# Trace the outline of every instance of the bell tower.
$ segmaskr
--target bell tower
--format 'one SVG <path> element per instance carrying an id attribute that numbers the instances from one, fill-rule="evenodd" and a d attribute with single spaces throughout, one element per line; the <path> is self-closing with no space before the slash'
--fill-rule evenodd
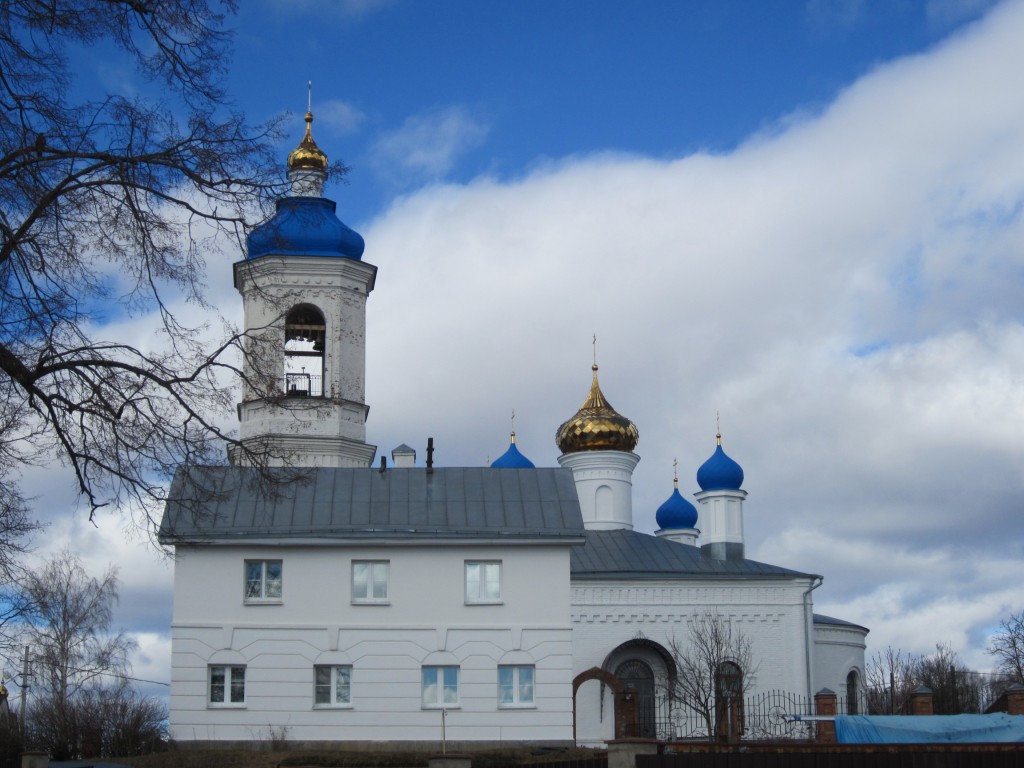
<path id="1" fill-rule="evenodd" d="M 276 201 L 276 214 L 248 235 L 247 257 L 234 265 L 234 283 L 243 298 L 245 338 L 242 400 L 238 406 L 240 446 L 232 446 L 228 453 L 233 464 L 250 463 L 256 455 L 271 466 L 367 467 L 372 463 L 377 448 L 365 442 L 365 424 L 369 409 L 365 402 L 366 301 L 375 284 L 376 267 L 362 261 L 364 239 L 337 218 L 335 202 L 322 196 L 328 160 L 312 137 L 313 112 L 307 110 L 305 137 L 287 159 L 291 194 Z"/>

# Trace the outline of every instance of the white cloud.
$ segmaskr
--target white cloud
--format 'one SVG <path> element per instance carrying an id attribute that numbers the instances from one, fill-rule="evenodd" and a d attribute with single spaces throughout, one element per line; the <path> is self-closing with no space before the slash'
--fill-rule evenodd
<path id="1" fill-rule="evenodd" d="M 1024 6 L 1012 3 L 930 52 L 877 67 L 817 115 L 797 114 L 724 156 L 693 155 L 663 162 L 641 157 L 597 156 L 547 164 L 518 179 L 480 178 L 468 184 L 435 186 L 399 200 L 366 230 L 367 260 L 380 266 L 376 292 L 371 296 L 368 371 L 369 433 L 384 452 L 405 441 L 423 453 L 426 437 L 434 435 L 441 464 L 481 464 L 505 450 L 510 408 L 516 408 L 518 447 L 539 465 L 554 465 L 553 433 L 579 407 L 589 383 L 590 335 L 597 332 L 602 387 L 615 406 L 639 425 L 641 462 L 633 480 L 636 526 L 652 531 L 654 510 L 671 492 L 671 462 L 678 455 L 683 488 L 693 492 L 695 468 L 712 452 L 716 410 L 722 414 L 726 450 L 747 469 L 747 550 L 757 558 L 826 575 L 816 599 L 833 614 L 873 627 L 872 644 L 889 639 L 921 654 L 948 640 L 975 664 L 984 665 L 985 629 L 1018 603 L 985 564 L 1017 567 L 1024 491 L 1024 336 L 1019 305 L 1024 266 L 1024 108 L 1014 74 L 1024 63 Z"/>
<path id="2" fill-rule="evenodd" d="M 489 127 L 483 119 L 462 106 L 450 106 L 407 118 L 401 127 L 381 137 L 373 147 L 373 163 L 381 174 L 399 184 L 427 181 L 443 178 L 454 166 L 461 156 L 481 145 L 489 132 Z"/>
<path id="3" fill-rule="evenodd" d="M 315 133 L 319 135 L 319 126 L 326 126 L 328 130 L 336 136 L 346 136 L 359 132 L 366 119 L 366 114 L 354 104 L 338 99 L 332 99 L 322 103 L 318 101 L 313 104 L 317 129 Z"/>

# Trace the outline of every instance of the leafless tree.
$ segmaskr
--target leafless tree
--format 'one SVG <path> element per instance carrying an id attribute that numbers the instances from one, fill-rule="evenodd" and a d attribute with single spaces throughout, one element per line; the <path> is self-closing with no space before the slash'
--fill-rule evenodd
<path id="1" fill-rule="evenodd" d="M 39 697 L 42 712 L 48 713 L 44 719 L 30 719 L 29 731 L 38 745 L 46 748 L 55 756 L 74 757 L 79 739 L 75 703 L 90 686 L 110 677 L 117 679 L 129 670 L 129 656 L 136 643 L 125 634 L 111 632 L 112 611 L 118 596 L 117 569 L 112 567 L 100 578 L 90 577 L 75 554 L 65 551 L 47 561 L 39 571 L 28 571 L 21 582 L 29 607 L 23 617 L 24 629 L 21 641 L 32 648 L 34 661 L 33 689 Z"/>
<path id="2" fill-rule="evenodd" d="M 277 124 L 252 127 L 229 103 L 221 86 L 231 43 L 223 21 L 234 9 L 234 0 L 3 0 L 0 4 L 0 484 L 0 495 L 17 500 L 18 468 L 61 461 L 70 467 L 91 513 L 126 501 L 154 511 L 164 498 L 167 477 L 180 463 L 223 463 L 226 433 L 217 420 L 232 407 L 234 398 L 222 375 L 237 372 L 243 341 L 225 325 L 214 328 L 189 322 L 174 308 L 188 305 L 216 318 L 204 295 L 205 256 L 227 247 L 238 256 L 249 225 L 282 190 L 282 164 L 270 147 Z M 82 97 L 67 53 L 72 45 L 95 46 L 124 57 L 160 91 L 158 99 L 109 93 L 94 100 Z M 125 326 L 143 315 L 157 319 L 137 343 L 109 329 L 114 320 Z M 336 162 L 329 172 L 339 174 L 345 167 Z"/>
<path id="3" fill-rule="evenodd" d="M 938 643 L 934 654 L 922 656 L 906 653 L 891 646 L 875 654 L 867 665 L 868 705 L 870 714 L 907 714 L 912 693 L 923 685 L 932 691 L 933 711 L 938 714 L 978 713 L 987 695 L 985 676 L 967 668 L 947 643 Z"/>
<path id="4" fill-rule="evenodd" d="M 917 657 L 888 645 L 884 650 L 876 652 L 868 662 L 866 671 L 867 685 L 868 713 L 874 715 L 902 713 L 908 704 L 911 694 L 918 684 L 916 678 Z"/>
<path id="5" fill-rule="evenodd" d="M 919 660 L 916 672 L 917 683 L 931 689 L 933 696 L 933 710 L 935 714 L 943 714 L 980 713 L 983 693 L 983 685 L 980 674 L 974 672 L 961 662 L 958 655 L 948 643 L 938 643 L 934 653 Z"/>
<path id="6" fill-rule="evenodd" d="M 1008 684 L 1024 684 L 1024 609 L 999 622 L 999 629 L 991 638 L 988 653 L 996 658 L 998 671 L 1006 676 Z"/>
<path id="7" fill-rule="evenodd" d="M 669 638 L 669 650 L 676 666 L 676 675 L 668 683 L 666 692 L 673 704 L 686 708 L 703 718 L 709 739 L 724 738 L 743 731 L 743 699 L 751 687 L 757 670 L 751 641 L 729 618 L 716 613 L 706 612 L 692 617 L 688 622 L 687 633 L 683 638 L 675 635 Z"/>
<path id="8" fill-rule="evenodd" d="M 30 732 L 35 744 L 58 750 L 66 758 L 88 758 L 138 755 L 156 751 L 165 744 L 167 735 L 167 709 L 157 698 L 141 696 L 126 680 L 113 683 L 90 684 L 80 690 L 65 707 L 53 696 L 45 696 L 35 702 L 31 711 Z"/>

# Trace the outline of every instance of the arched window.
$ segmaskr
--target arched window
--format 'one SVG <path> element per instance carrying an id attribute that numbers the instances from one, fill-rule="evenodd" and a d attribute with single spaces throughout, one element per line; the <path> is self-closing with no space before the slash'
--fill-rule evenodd
<path id="1" fill-rule="evenodd" d="M 288 396 L 322 396 L 324 392 L 323 387 L 325 336 L 325 320 L 320 310 L 311 305 L 303 304 L 292 308 L 285 317 L 285 391 Z"/>
<path id="2" fill-rule="evenodd" d="M 716 709 L 716 734 L 720 740 L 737 741 L 743 731 L 743 707 L 743 674 L 741 668 L 733 662 L 726 661 L 719 664 L 715 677 Z"/>
<path id="3" fill-rule="evenodd" d="M 860 690 L 858 674 L 856 670 L 851 670 L 848 675 L 846 681 L 846 714 L 851 715 L 858 715 L 860 709 L 859 704 Z"/>
<path id="4" fill-rule="evenodd" d="M 645 738 L 654 738 L 656 734 L 655 709 L 655 685 L 654 674 L 650 666 L 645 662 L 639 659 L 629 659 L 618 666 L 615 671 L 615 675 L 624 686 L 637 691 L 638 719 L 636 737 Z"/>

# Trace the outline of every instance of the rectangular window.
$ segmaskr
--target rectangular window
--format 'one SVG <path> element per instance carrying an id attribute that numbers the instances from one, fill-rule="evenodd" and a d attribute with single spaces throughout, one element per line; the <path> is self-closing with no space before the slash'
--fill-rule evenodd
<path id="1" fill-rule="evenodd" d="M 427 707 L 451 707 L 459 705 L 459 666 L 424 666 L 422 670 L 422 706 Z"/>
<path id="2" fill-rule="evenodd" d="M 534 666 L 530 665 L 498 666 L 498 687 L 499 707 L 515 707 L 519 706 L 528 707 L 534 705 Z"/>
<path id="3" fill-rule="evenodd" d="M 245 560 L 245 602 L 280 602 L 282 598 L 282 580 L 283 568 L 281 560 Z"/>
<path id="4" fill-rule="evenodd" d="M 501 561 L 466 561 L 465 566 L 465 602 L 470 603 L 497 603 L 501 601 Z"/>
<path id="5" fill-rule="evenodd" d="M 314 705 L 318 707 L 351 706 L 351 677 L 352 669 L 350 665 L 334 666 L 325 666 L 317 665 L 314 669 L 315 673 L 314 692 Z"/>
<path id="6" fill-rule="evenodd" d="M 353 561 L 352 570 L 352 602 L 386 603 L 388 599 L 389 561 Z"/>
<path id="7" fill-rule="evenodd" d="M 245 704 L 245 675 L 246 667 L 242 665 L 210 665 L 209 670 L 209 704 L 217 706 L 240 706 Z"/>

